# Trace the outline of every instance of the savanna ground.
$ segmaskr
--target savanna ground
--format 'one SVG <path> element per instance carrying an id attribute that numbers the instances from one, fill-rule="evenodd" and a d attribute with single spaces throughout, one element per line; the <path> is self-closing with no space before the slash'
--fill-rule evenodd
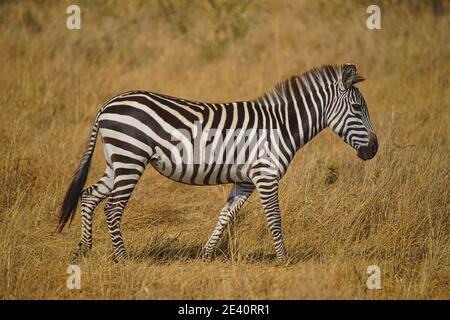
<path id="1" fill-rule="evenodd" d="M 0 299 L 162 299 L 171 298 L 304 299 L 329 298 L 356 299 L 450 299 L 449 223 L 450 142 L 449 83 L 450 61 L 450 19 L 448 1 L 434 7 L 427 1 L 234 1 L 76 1 L 81 8 L 82 30 L 66 29 L 66 9 L 73 1 L 0 1 L 0 146 Z M 106 99 L 125 90 L 144 89 L 197 100 L 224 101 L 256 98 L 277 82 L 318 65 L 353 62 L 367 79 L 359 85 L 367 101 L 381 147 L 375 159 L 365 162 L 328 129 L 300 151 L 282 182 L 280 195 L 285 241 L 291 256 L 288 265 L 278 265 L 274 260 L 274 250 L 257 194 L 252 196 L 221 243 L 215 260 L 209 263 L 201 260 L 201 248 L 211 233 L 230 186 L 196 187 L 174 183 L 148 169 L 127 207 L 123 221 L 124 236 L 131 258 L 117 265 L 111 261 L 111 244 L 101 206 L 94 219 L 94 247 L 90 256 L 80 261 L 82 290 L 66 289 L 68 257 L 79 241 L 79 211 L 70 227 L 61 234 L 55 233 L 58 212 L 65 190 L 84 150 L 95 114 Z M 375 2 L 381 7 L 382 30 L 368 30 L 366 7 Z M 380 266 L 382 290 L 368 290 L 366 284 L 368 265 Z M 94 183 L 104 170 L 101 148 L 96 149 L 88 183 Z"/>

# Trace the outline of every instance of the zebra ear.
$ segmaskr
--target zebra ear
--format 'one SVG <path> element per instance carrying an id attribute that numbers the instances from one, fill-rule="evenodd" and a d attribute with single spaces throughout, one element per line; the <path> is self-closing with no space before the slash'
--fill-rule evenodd
<path id="1" fill-rule="evenodd" d="M 346 64 L 343 69 L 342 80 L 344 86 L 347 90 L 353 85 L 364 80 L 365 80 L 362 76 L 357 73 L 357 70 L 355 65 L 351 64 Z"/>

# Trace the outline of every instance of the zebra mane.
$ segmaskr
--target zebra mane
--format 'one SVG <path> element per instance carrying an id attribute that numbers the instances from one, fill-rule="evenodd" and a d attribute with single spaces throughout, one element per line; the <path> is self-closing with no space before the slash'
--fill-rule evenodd
<path id="1" fill-rule="evenodd" d="M 343 66 L 341 65 L 326 65 L 317 68 L 313 68 L 300 75 L 296 75 L 292 76 L 285 80 L 278 83 L 267 93 L 256 100 L 261 101 L 267 99 L 272 100 L 283 99 L 286 97 L 286 93 L 289 89 L 289 84 L 296 81 L 309 88 L 312 80 L 318 84 L 323 83 L 328 83 L 330 80 L 333 84 L 340 79 L 342 74 Z"/>

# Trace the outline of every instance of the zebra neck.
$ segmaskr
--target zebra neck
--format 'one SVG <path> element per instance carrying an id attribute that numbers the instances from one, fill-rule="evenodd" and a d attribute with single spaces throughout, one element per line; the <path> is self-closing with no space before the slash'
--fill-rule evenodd
<path id="1" fill-rule="evenodd" d="M 276 129 L 276 134 L 279 143 L 285 146 L 286 155 L 291 162 L 297 151 L 317 135 L 325 126 L 322 104 L 307 103 L 308 99 L 304 101 L 300 98 L 291 99 L 286 96 L 278 99 L 274 97 L 266 96 L 249 103 L 257 106 L 259 116 L 259 120 L 265 123 L 260 125 L 263 127 L 271 126 L 267 129 Z"/>
<path id="2" fill-rule="evenodd" d="M 276 86 L 272 92 L 261 97 L 257 101 L 262 105 L 271 109 L 274 116 L 279 116 L 282 120 L 279 126 L 286 128 L 285 141 L 287 137 L 291 142 L 292 148 L 289 148 L 294 154 L 303 146 L 315 137 L 321 131 L 326 127 L 326 118 L 325 111 L 333 95 L 329 87 L 324 84 L 326 82 L 310 81 L 297 77 L 291 77 L 290 79 Z"/>
<path id="3" fill-rule="evenodd" d="M 310 141 L 326 127 L 325 112 L 324 112 L 326 103 L 325 99 L 320 100 L 312 95 L 304 95 L 298 91 L 298 95 L 292 99 L 288 100 L 285 106 L 287 118 L 287 120 L 295 142 L 296 152 Z"/>

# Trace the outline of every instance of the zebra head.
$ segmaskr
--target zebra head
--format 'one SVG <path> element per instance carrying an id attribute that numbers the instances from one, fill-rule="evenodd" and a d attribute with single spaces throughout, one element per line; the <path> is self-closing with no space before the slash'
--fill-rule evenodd
<path id="1" fill-rule="evenodd" d="M 364 80 L 364 78 L 357 74 L 356 66 L 349 64 L 345 64 L 342 68 L 341 76 L 336 84 L 335 91 L 336 97 L 333 104 L 327 109 L 327 118 L 328 126 L 348 144 L 354 148 L 357 152 L 358 157 L 364 160 L 372 159 L 376 155 L 378 148 L 378 141 L 371 123 L 367 106 L 364 98 L 360 91 L 353 85 Z"/>

